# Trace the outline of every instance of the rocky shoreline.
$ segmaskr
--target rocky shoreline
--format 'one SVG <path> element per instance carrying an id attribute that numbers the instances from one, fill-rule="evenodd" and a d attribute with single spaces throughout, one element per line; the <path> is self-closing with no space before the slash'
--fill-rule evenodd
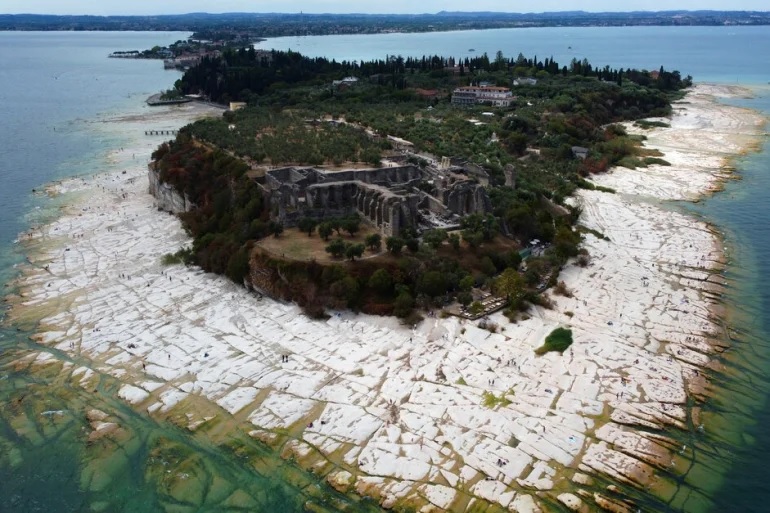
<path id="1" fill-rule="evenodd" d="M 256 298 L 222 278 L 181 266 L 162 267 L 160 258 L 189 242 L 177 219 L 158 211 L 156 201 L 147 194 L 146 169 L 138 164 L 119 174 L 63 183 L 59 190 L 87 190 L 77 206 L 56 221 L 21 237 L 30 254 L 9 313 L 10 322 L 40 319 L 38 342 L 92 362 L 73 371 L 73 380 L 86 388 L 94 373 L 107 373 L 123 383 L 118 394 L 137 408 L 200 433 L 225 417 L 309 470 L 325 477 L 336 489 L 378 499 L 384 507 L 410 505 L 421 511 L 466 511 L 491 505 L 517 511 L 538 511 L 543 501 L 558 501 L 576 511 L 603 507 L 616 511 L 630 510 L 621 488 L 625 485 L 656 490 L 688 455 L 666 431 L 701 424 L 689 402 L 709 396 L 707 375 L 722 344 L 718 295 L 724 263 L 719 235 L 707 224 L 660 205 L 663 200 L 697 200 L 729 177 L 729 158 L 753 148 L 765 120 L 750 111 L 718 104 L 713 97 L 739 93 L 735 88 L 698 85 L 677 108 L 670 127 L 648 130 L 648 146 L 660 149 L 672 165 L 633 170 L 620 169 L 593 178 L 596 184 L 615 189 L 617 193 L 583 190 L 573 199 L 584 207 L 580 224 L 591 230 L 584 243 L 592 258 L 588 266 L 569 265 L 560 275 L 571 295 L 553 297 L 554 309 L 533 308 L 528 319 L 511 325 L 500 313 L 490 317 L 494 332 L 464 320 L 429 318 L 411 330 L 392 319 L 338 312 L 326 321 L 308 320 L 296 306 Z M 557 326 L 571 326 L 575 341 L 565 354 L 534 355 L 546 335 Z M 620 488 L 602 488 L 596 478 L 611 478 Z M 49 365 L 56 359 L 44 350 L 38 364 Z"/>

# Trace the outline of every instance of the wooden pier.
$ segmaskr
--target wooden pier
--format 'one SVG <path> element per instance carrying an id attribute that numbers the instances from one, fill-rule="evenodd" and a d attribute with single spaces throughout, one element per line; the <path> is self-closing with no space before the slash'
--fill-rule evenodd
<path id="1" fill-rule="evenodd" d="M 177 135 L 178 131 L 179 130 L 145 130 L 144 133 L 149 136 L 166 135 Z"/>

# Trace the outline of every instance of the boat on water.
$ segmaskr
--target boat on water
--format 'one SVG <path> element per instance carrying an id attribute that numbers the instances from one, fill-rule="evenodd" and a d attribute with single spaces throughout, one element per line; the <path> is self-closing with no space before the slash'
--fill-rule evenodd
<path id="1" fill-rule="evenodd" d="M 467 51 L 471 52 L 475 52 L 475 49 L 473 48 L 471 48 Z"/>

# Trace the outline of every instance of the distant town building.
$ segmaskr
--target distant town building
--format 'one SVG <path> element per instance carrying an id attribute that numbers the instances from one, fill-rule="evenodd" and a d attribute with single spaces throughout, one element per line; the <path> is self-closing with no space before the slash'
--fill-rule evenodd
<path id="1" fill-rule="evenodd" d="M 468 86 L 456 88 L 453 92 L 452 97 L 452 103 L 456 105 L 490 104 L 499 107 L 506 107 L 510 105 L 514 98 L 510 89 L 505 87 L 483 86 Z"/>
<path id="2" fill-rule="evenodd" d="M 336 80 L 332 82 L 333 87 L 346 86 L 351 86 L 355 84 L 359 81 L 359 79 L 355 77 L 349 76 L 350 77 L 346 77 L 341 80 Z"/>
<path id="3" fill-rule="evenodd" d="M 267 63 L 271 63 L 273 58 L 273 51 L 269 50 L 257 49 L 255 52 L 255 56 L 257 60 Z"/>
<path id="4" fill-rule="evenodd" d="M 418 88 L 414 90 L 416 95 L 424 99 L 431 100 L 439 98 L 439 91 L 435 89 L 424 89 Z"/>
<path id="5" fill-rule="evenodd" d="M 185 54 L 177 57 L 164 60 L 164 69 L 175 69 L 186 70 L 200 63 L 204 57 L 215 58 L 220 56 L 222 54 L 217 50 L 212 51 L 205 51 L 192 54 Z"/>
<path id="6" fill-rule="evenodd" d="M 537 79 L 531 78 L 518 78 L 513 80 L 513 85 L 516 86 L 520 86 L 524 85 L 533 86 L 537 84 Z"/>

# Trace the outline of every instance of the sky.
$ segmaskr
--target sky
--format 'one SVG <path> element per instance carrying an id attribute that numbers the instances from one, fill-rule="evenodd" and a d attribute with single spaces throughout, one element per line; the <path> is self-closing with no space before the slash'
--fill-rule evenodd
<path id="1" fill-rule="evenodd" d="M 110 0 L 0 0 L 0 13 L 67 14 L 117 15 L 174 14 L 196 12 L 252 12 L 363 13 L 435 13 L 443 10 L 456 11 L 534 12 L 580 10 L 596 12 L 600 11 L 665 10 L 755 10 L 768 11 L 770 7 L 769 0 L 540 0 L 536 3 L 529 0 L 438 0 L 332 0 L 147 0 L 114 1 Z"/>

